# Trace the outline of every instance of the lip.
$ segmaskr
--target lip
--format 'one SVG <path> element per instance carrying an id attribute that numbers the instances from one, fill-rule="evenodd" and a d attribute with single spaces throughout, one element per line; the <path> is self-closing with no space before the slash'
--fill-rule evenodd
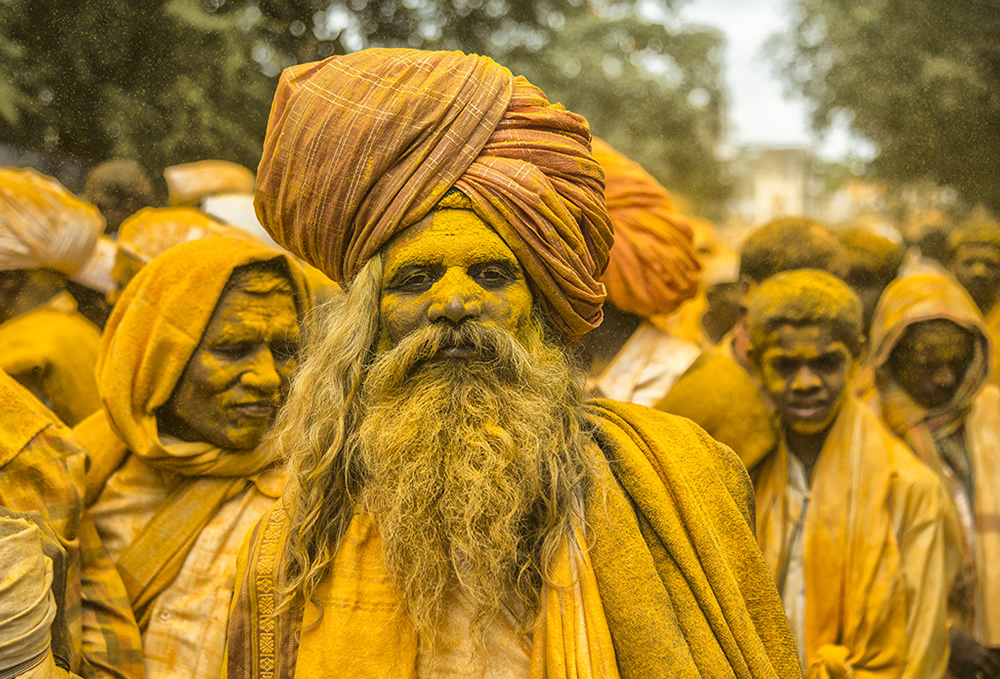
<path id="1" fill-rule="evenodd" d="M 475 356 L 478 353 L 476 347 L 469 345 L 457 345 L 453 346 L 443 347 L 439 349 L 438 354 L 440 356 L 450 358 L 467 358 Z"/>
<path id="2" fill-rule="evenodd" d="M 801 420 L 809 420 L 814 419 L 824 414 L 827 408 L 827 403 L 822 403 L 818 404 L 788 404 L 787 409 L 788 413 Z"/>
<path id="3" fill-rule="evenodd" d="M 252 402 L 233 405 L 232 409 L 247 417 L 254 418 L 270 418 L 274 413 L 276 408 L 270 401 L 256 401 Z"/>

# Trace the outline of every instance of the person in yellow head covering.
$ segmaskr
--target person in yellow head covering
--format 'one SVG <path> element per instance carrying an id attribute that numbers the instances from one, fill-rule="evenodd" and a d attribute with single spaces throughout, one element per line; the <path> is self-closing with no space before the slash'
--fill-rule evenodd
<path id="1" fill-rule="evenodd" d="M 165 168 L 163 173 L 167 186 L 169 203 L 174 206 L 196 206 L 206 197 L 218 194 L 233 193 L 252 193 L 254 189 L 254 174 L 248 169 L 238 164 L 228 161 L 211 159 L 175 165 Z"/>
<path id="2" fill-rule="evenodd" d="M 755 476 L 758 542 L 776 582 L 797 640 L 807 678 L 848 676 L 893 677 L 942 677 L 947 663 L 946 603 L 949 589 L 946 519 L 947 498 L 939 482 L 852 392 L 849 386 L 864 344 L 862 303 L 843 281 L 823 271 L 804 269 L 777 274 L 759 285 L 748 310 L 751 365 L 778 413 L 780 437 L 777 446 L 761 463 Z"/>
<path id="3" fill-rule="evenodd" d="M 79 271 L 90 258 L 104 223 L 97 208 L 75 197 L 54 180 L 31 170 L 0 169 L 0 367 L 28 388 L 66 423 L 72 426 L 101 406 L 93 374 L 100 334 L 99 329 L 78 312 L 76 302 L 66 290 L 67 277 Z"/>
<path id="4" fill-rule="evenodd" d="M 245 239 L 211 237 L 175 246 L 148 263 L 126 288 L 110 318 L 102 340 L 97 372 L 104 408 L 77 426 L 75 432 L 91 453 L 85 495 L 98 530 L 121 575 L 143 634 L 146 677 L 217 677 L 221 669 L 228 606 L 233 589 L 234 558 L 244 534 L 281 492 L 285 478 L 265 438 L 294 370 L 303 317 L 311 303 L 309 288 L 298 266 L 287 255 Z"/>
<path id="5" fill-rule="evenodd" d="M 600 282 L 612 243 L 600 166 L 591 153 L 587 121 L 548 101 L 539 89 L 487 58 L 454 52 L 373 49 L 285 70 L 273 104 L 255 195 L 260 220 L 276 240 L 347 287 L 344 297 L 321 313 L 275 433 L 279 453 L 291 456 L 293 476 L 280 503 L 259 522 L 241 550 L 228 639 L 227 677 L 311 678 L 337 673 L 358 678 L 457 676 L 549 677 L 799 676 L 794 647 L 776 592 L 753 539 L 750 480 L 734 455 L 691 424 L 638 405 L 604 400 L 584 402 L 583 385 L 566 346 L 601 322 L 604 287 Z"/>
<path id="6" fill-rule="evenodd" d="M 0 515 L 10 516 L 10 512 L 31 513 L 33 521 L 54 534 L 64 552 L 63 594 L 55 600 L 59 610 L 58 625 L 51 638 L 51 651 L 57 665 L 87 679 L 144 679 L 141 639 L 123 583 L 98 536 L 93 523 L 83 505 L 82 489 L 87 456 L 60 421 L 23 387 L 0 370 L 0 401 L 5 405 L 0 423 Z M 13 634 L 18 626 L 26 633 L 24 616 L 13 614 L 0 625 L 0 667 L 8 668 L 42 658 L 29 650 L 42 648 Z M 17 563 L 3 566 L 0 599 L 19 585 L 10 578 Z M 0 546 L 0 561 L 13 558 L 8 545 Z M 35 636 L 48 631 L 35 629 Z M 34 637 L 37 643 L 45 641 L 39 636 Z M 33 609 L 43 613 L 45 607 Z"/>
<path id="7" fill-rule="evenodd" d="M 1000 389 L 987 383 L 991 348 L 983 319 L 973 299 L 951 277 L 928 271 L 899 278 L 887 287 L 876 309 L 871 331 L 872 353 L 878 407 L 887 425 L 938 475 L 949 494 L 956 520 L 954 555 L 962 561 L 949 601 L 952 649 L 948 670 L 956 677 L 1000 676 L 1000 578 L 995 567 L 1000 554 L 1000 448 Z"/>
<path id="8" fill-rule="evenodd" d="M 581 342 L 584 353 L 590 360 L 591 394 L 651 406 L 666 395 L 675 381 L 702 352 L 699 346 L 667 332 L 653 322 L 664 317 L 694 295 L 697 288 L 699 265 L 694 252 L 690 220 L 675 210 L 667 191 L 647 172 L 604 142 L 595 138 L 592 143 L 594 156 L 605 171 L 605 196 L 609 217 L 615 230 L 615 242 L 610 252 L 608 267 L 601 279 L 609 292 L 603 308 L 604 319 L 600 327 L 585 335 Z"/>
<path id="9" fill-rule="evenodd" d="M 963 223 L 949 235 L 949 263 L 951 272 L 970 294 L 984 317 L 987 332 L 993 346 L 1000 346 L 1000 222 L 978 216 Z M 989 383 L 1000 385 L 1000 352 L 994 351 L 991 358 Z"/>

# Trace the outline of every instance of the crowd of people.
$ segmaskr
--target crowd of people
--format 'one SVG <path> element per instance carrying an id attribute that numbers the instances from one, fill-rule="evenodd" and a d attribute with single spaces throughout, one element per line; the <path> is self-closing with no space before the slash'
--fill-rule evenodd
<path id="1" fill-rule="evenodd" d="M 452 52 L 372 49 L 286 69 L 278 83 L 258 172 L 215 159 L 166 168 L 169 207 L 155 206 L 150 178 L 136 162 L 115 159 L 92 170 L 81 197 L 32 169 L 0 170 L 0 677 L 158 679 L 428 678 L 905 677 L 1000 678 L 1000 364 L 1000 224 L 981 212 L 947 229 L 947 247 L 931 250 L 861 227 L 837 228 L 797 215 L 762 224 L 735 250 L 706 221 L 684 214 L 653 176 L 594 136 L 586 121 L 489 58 Z"/>

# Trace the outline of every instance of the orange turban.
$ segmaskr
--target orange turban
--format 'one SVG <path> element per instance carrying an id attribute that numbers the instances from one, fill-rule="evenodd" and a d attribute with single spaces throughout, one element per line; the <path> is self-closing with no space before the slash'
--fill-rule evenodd
<path id="1" fill-rule="evenodd" d="M 669 313 L 696 293 L 700 269 L 693 245 L 693 231 L 689 219 L 674 209 L 668 192 L 640 166 L 619 153 L 603 141 L 595 138 L 593 142 L 593 155 L 603 166 L 606 176 L 606 205 L 616 234 L 607 270 L 601 280 L 607 287 L 608 300 L 618 308 L 645 318 Z"/>
<path id="2" fill-rule="evenodd" d="M 347 282 L 396 234 L 424 218 L 453 186 L 470 198 L 476 211 L 500 236 L 517 257 L 551 321 L 565 338 L 575 338 L 600 324 L 605 290 L 597 279 L 605 268 L 613 236 L 603 200 L 603 172 L 590 151 L 590 129 L 583 118 L 549 102 L 540 90 L 488 58 L 454 52 L 430 52 L 401 49 L 372 49 L 286 69 L 281 77 L 271 111 L 257 180 L 255 202 L 260 221 L 277 242 L 339 282 Z"/>

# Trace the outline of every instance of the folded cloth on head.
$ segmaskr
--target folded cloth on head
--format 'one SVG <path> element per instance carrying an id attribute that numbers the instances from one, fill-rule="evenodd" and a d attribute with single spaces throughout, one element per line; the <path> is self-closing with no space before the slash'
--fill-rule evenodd
<path id="1" fill-rule="evenodd" d="M 169 204 L 174 205 L 193 205 L 206 196 L 230 192 L 253 193 L 254 175 L 250 170 L 238 164 L 228 161 L 210 159 L 171 166 L 164 169 L 163 173 L 167 186 Z"/>
<path id="2" fill-rule="evenodd" d="M 104 220 L 98 208 L 76 197 L 55 180 L 30 169 L 0 168 L 0 270 L 11 270 L 47 268 L 71 275 L 77 272 L 87 263 L 104 228 Z"/>
<path id="3" fill-rule="evenodd" d="M 24 673 L 39 664 L 48 657 L 51 641 L 50 628 L 56 613 L 56 604 L 51 591 L 53 568 L 51 560 L 44 556 L 38 527 L 23 519 L 0 518 L 0 631 L 0 674 L 17 667 Z"/>
<path id="4" fill-rule="evenodd" d="M 639 165 L 618 152 L 602 140 L 595 138 L 592 145 L 594 156 L 602 166 L 606 177 L 605 200 L 615 235 L 607 269 L 601 279 L 607 288 L 608 300 L 618 308 L 645 318 L 669 313 L 696 293 L 700 267 L 693 246 L 693 231 L 689 219 L 676 210 L 666 189 Z"/>
<path id="5" fill-rule="evenodd" d="M 551 321 L 565 338 L 576 338 L 601 323 L 604 286 L 597 280 L 606 266 L 612 235 L 603 197 L 603 172 L 590 152 L 590 131 L 585 119 L 549 102 L 540 90 L 488 58 L 460 53 L 393 49 L 371 49 L 287 69 L 281 77 L 270 114 L 262 159 L 258 170 L 255 203 L 261 223 L 277 242 L 339 282 L 348 282 L 394 235 L 423 219 L 453 186 L 470 198 L 478 215 L 492 227 L 516 255 Z"/>

